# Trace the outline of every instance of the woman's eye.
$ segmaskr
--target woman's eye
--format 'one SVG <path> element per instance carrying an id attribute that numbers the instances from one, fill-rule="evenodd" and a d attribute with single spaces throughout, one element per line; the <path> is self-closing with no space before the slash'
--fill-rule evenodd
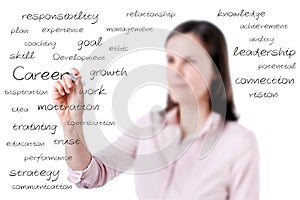
<path id="1" fill-rule="evenodd" d="M 174 59 L 170 57 L 167 58 L 167 63 L 171 64 L 172 63 L 174 62 Z"/>

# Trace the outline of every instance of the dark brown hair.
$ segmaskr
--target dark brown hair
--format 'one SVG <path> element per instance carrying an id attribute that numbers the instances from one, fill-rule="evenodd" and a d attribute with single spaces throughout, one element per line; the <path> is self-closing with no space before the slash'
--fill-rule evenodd
<path id="1" fill-rule="evenodd" d="M 225 119 L 234 121 L 238 120 L 238 116 L 236 115 L 230 76 L 228 59 L 227 46 L 225 38 L 223 34 L 220 29 L 211 23 L 206 21 L 200 21 L 192 20 L 180 24 L 171 32 L 167 38 L 166 43 L 174 36 L 181 33 L 183 34 L 187 33 L 191 33 L 199 39 L 204 44 L 205 48 L 215 65 L 221 77 L 214 80 L 213 81 L 210 86 L 210 97 L 218 102 L 211 104 L 211 109 L 214 111 L 224 115 Z M 168 96 L 167 101 L 166 112 L 177 106 L 179 105 L 171 100 L 170 96 Z"/>

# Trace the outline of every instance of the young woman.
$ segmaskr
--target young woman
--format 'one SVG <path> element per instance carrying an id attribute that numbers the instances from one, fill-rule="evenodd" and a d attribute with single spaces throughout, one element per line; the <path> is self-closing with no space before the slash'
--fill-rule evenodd
<path id="1" fill-rule="evenodd" d="M 69 180 L 82 188 L 100 187 L 124 171 L 134 168 L 136 175 L 136 191 L 139 199 L 176 199 L 227 200 L 259 200 L 259 157 L 257 144 L 254 134 L 240 125 L 234 109 L 234 104 L 229 72 L 227 49 L 225 39 L 221 31 L 214 25 L 205 21 L 189 21 L 178 25 L 166 40 L 167 76 L 169 87 L 169 92 L 163 127 L 148 138 L 139 139 L 139 133 L 121 136 L 113 145 L 123 150 L 124 154 L 109 147 L 94 155 L 88 151 L 83 141 L 76 145 L 66 145 L 66 155 L 72 155 L 73 159 L 67 162 L 70 170 Z M 53 99 L 55 104 L 69 105 L 75 100 L 82 103 L 84 98 L 75 92 L 74 88 L 81 90 L 82 86 L 80 76 L 74 83 L 67 76 L 54 84 Z M 78 139 L 82 138 L 76 127 L 65 125 L 73 119 L 70 110 L 59 110 L 58 115 L 63 127 L 65 139 Z M 143 126 L 154 121 L 148 115 L 137 122 Z M 71 72 L 79 77 L 79 71 L 71 68 Z M 77 118 L 81 118 L 83 113 L 77 113 Z M 215 137 L 208 137 L 215 132 Z"/>

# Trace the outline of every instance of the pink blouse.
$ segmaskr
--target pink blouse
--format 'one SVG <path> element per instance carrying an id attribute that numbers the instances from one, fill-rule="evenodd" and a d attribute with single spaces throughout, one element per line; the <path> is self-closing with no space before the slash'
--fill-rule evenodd
<path id="1" fill-rule="evenodd" d="M 222 122 L 221 118 L 218 113 L 212 112 L 203 129 L 194 136 L 188 137 L 183 140 L 180 139 L 180 130 L 176 118 L 177 109 L 174 109 L 167 113 L 166 119 L 166 123 L 160 132 L 149 137 L 139 138 L 126 134 L 122 136 L 112 145 L 94 155 L 88 167 L 82 171 L 75 171 L 69 168 L 69 180 L 74 183 L 80 188 L 87 188 L 100 187 L 124 171 L 136 174 L 136 190 L 138 198 L 142 200 L 183 200 L 181 199 L 196 200 L 259 200 L 259 154 L 256 139 L 254 134 L 236 122 L 226 121 L 219 136 L 210 147 L 214 147 L 205 156 L 201 155 L 201 150 L 208 137 L 209 130 Z M 139 124 L 143 126 L 150 124 L 151 118 L 148 116 L 140 120 Z"/>

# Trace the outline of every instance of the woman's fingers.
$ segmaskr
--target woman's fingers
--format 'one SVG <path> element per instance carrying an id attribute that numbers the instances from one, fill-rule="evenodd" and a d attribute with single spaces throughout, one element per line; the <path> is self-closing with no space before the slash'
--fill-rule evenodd
<path id="1" fill-rule="evenodd" d="M 79 71 L 75 68 L 71 68 L 70 71 L 72 73 L 76 76 L 80 75 L 79 74 Z"/>
<path id="2" fill-rule="evenodd" d="M 68 75 L 64 75 L 63 77 L 63 81 L 64 81 L 66 86 L 69 90 L 69 92 L 68 92 L 69 94 L 74 84 L 72 80 Z"/>
<path id="3" fill-rule="evenodd" d="M 59 81 L 56 81 L 53 86 L 54 90 L 54 93 L 57 92 L 61 95 L 64 96 L 66 94 L 63 86 Z"/>
<path id="4" fill-rule="evenodd" d="M 78 86 L 78 85 L 82 87 L 80 80 L 76 81 L 76 83 L 73 81 L 72 80 L 68 74 L 65 74 L 62 78 L 61 80 L 55 82 L 54 85 L 54 92 L 58 91 L 57 92 L 61 95 L 64 96 L 62 95 L 70 94 L 76 85 Z M 77 77 L 79 75 L 79 71 L 77 69 L 73 68 L 71 68 L 70 71 L 70 73 L 74 74 Z"/>
<path id="5" fill-rule="evenodd" d="M 83 89 L 83 85 L 81 81 L 81 76 L 78 76 L 74 84 L 75 86 L 73 87 L 76 87 L 76 90 L 75 93 L 76 91 L 78 95 L 82 94 Z"/>
<path id="6" fill-rule="evenodd" d="M 71 77 L 70 79 L 69 75 L 65 74 L 62 78 L 62 80 L 60 80 L 61 83 L 64 88 L 65 92 L 68 94 L 70 94 L 74 85 L 74 82 L 73 84 Z"/>
<path id="7" fill-rule="evenodd" d="M 83 85 L 81 81 L 81 76 L 78 76 L 75 82 L 75 85 L 78 90 L 78 91 L 82 91 L 83 89 Z"/>
<path id="8" fill-rule="evenodd" d="M 63 77 L 63 84 L 65 87 L 66 91 L 68 94 L 71 93 L 72 90 L 75 85 L 76 78 L 78 75 L 79 77 L 79 71 L 75 68 L 71 68 L 70 71 L 71 74 L 65 74 Z M 73 80 L 74 78 L 75 80 Z"/>

